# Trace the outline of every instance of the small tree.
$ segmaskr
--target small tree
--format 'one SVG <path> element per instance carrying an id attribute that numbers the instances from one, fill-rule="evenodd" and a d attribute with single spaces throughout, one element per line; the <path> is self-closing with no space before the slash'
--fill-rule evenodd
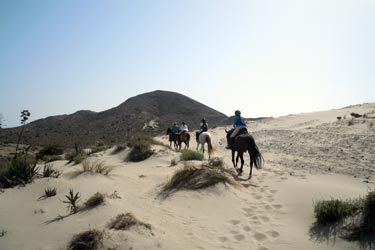
<path id="1" fill-rule="evenodd" d="M 21 120 L 21 124 L 23 125 L 17 141 L 16 152 L 16 156 L 17 154 L 20 141 L 21 138 L 24 131 L 24 129 L 26 122 L 30 116 L 30 112 L 27 110 L 23 110 L 20 115 L 22 119 Z"/>

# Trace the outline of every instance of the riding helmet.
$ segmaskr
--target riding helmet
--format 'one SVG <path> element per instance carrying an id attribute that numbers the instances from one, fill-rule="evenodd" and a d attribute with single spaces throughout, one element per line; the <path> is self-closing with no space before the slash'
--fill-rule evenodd
<path id="1" fill-rule="evenodd" d="M 205 118 L 203 118 L 202 117 L 201 122 L 206 122 Z"/>
<path id="2" fill-rule="evenodd" d="M 237 110 L 235 111 L 235 115 L 240 116 L 241 115 L 241 111 Z"/>

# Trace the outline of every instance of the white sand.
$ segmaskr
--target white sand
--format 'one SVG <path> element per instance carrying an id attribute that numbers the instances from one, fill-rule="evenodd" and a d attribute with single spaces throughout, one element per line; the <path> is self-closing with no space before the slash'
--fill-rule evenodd
<path id="1" fill-rule="evenodd" d="M 366 194 L 369 187 L 373 187 L 374 147 L 375 128 L 370 126 L 371 120 L 357 120 L 353 126 L 347 125 L 351 112 L 366 113 L 375 109 L 375 104 L 366 104 L 343 109 L 295 115 L 249 123 L 249 127 L 266 161 L 265 167 L 260 170 L 253 169 L 253 179 L 247 180 L 249 159 L 246 154 L 245 174 L 238 178 L 245 188 L 238 189 L 220 184 L 206 190 L 177 192 L 165 200 L 158 197 L 160 188 L 176 170 L 183 167 L 182 161 L 176 166 L 170 167 L 171 159 L 179 159 L 179 153 L 159 146 L 154 146 L 155 154 L 145 161 L 138 163 L 124 162 L 128 150 L 112 156 L 110 150 L 96 155 L 93 159 L 104 160 L 107 165 L 117 166 L 109 176 L 85 174 L 77 175 L 76 171 L 82 166 L 66 165 L 66 160 L 53 163 L 54 167 L 64 172 L 59 179 L 47 178 L 39 179 L 24 187 L 5 189 L 0 192 L 0 230 L 7 231 L 0 239 L 0 250 L 66 249 L 73 235 L 89 229 L 105 230 L 105 249 L 112 247 L 119 249 L 251 249 L 259 250 L 276 249 L 361 249 L 358 243 L 345 241 L 338 237 L 327 239 L 316 231 L 311 231 L 314 222 L 312 201 L 320 199 L 357 197 Z M 81 193 L 81 204 L 97 191 L 109 195 L 116 193 L 122 198 L 107 198 L 105 205 L 69 216 L 63 201 L 70 188 Z M 107 223 L 118 214 L 131 212 L 140 220 L 151 224 L 152 232 L 144 228 L 134 228 L 127 231 L 114 231 L 106 228 Z M 229 151 L 224 148 L 226 144 L 224 128 L 210 130 L 217 156 L 223 158 L 227 168 L 232 168 Z M 47 186 L 57 188 L 57 196 L 37 201 Z M 345 121 L 337 121 L 335 116 L 347 116 Z M 156 138 L 167 143 L 167 136 Z M 193 141 L 190 148 L 195 149 L 196 145 Z"/>

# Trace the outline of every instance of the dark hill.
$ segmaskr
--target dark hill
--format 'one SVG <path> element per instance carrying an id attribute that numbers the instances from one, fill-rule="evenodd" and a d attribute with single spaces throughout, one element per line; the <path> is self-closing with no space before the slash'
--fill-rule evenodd
<path id="1" fill-rule="evenodd" d="M 101 112 L 86 111 L 82 110 L 69 115 L 63 115 L 53 116 L 37 120 L 26 125 L 22 143 L 37 145 L 45 145 L 55 143 L 69 147 L 73 146 L 76 142 L 83 146 L 91 145 L 98 141 L 101 141 L 107 144 L 112 144 L 123 142 L 133 133 L 141 131 L 148 134 L 153 135 L 164 133 L 173 121 L 181 122 L 184 120 L 189 126 L 190 130 L 194 130 L 198 129 L 201 117 L 205 117 L 211 127 L 228 124 L 228 117 L 222 113 L 215 110 L 186 96 L 177 93 L 165 91 L 154 91 L 130 98 L 118 106 L 108 110 Z M 16 142 L 20 127 L 16 128 L 0 129 L 0 142 Z"/>

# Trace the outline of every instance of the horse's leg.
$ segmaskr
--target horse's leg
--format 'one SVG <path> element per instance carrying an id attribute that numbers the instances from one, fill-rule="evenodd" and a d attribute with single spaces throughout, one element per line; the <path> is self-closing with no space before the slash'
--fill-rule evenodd
<path id="1" fill-rule="evenodd" d="M 239 159 L 240 154 L 238 152 L 236 159 L 235 167 L 236 166 L 237 168 Z"/>
<path id="2" fill-rule="evenodd" d="M 238 172 L 239 175 L 241 175 L 243 171 L 244 160 L 243 156 L 243 152 L 239 154 L 240 156 L 241 162 L 241 166 Z"/>
<path id="3" fill-rule="evenodd" d="M 250 169 L 249 178 L 247 179 L 251 179 L 252 175 L 252 171 L 253 165 L 254 163 L 252 158 L 251 157 L 250 153 L 249 151 L 250 161 Z"/>
<path id="4" fill-rule="evenodd" d="M 236 165 L 234 160 L 235 150 L 232 150 L 232 162 L 235 169 L 236 169 Z"/>

